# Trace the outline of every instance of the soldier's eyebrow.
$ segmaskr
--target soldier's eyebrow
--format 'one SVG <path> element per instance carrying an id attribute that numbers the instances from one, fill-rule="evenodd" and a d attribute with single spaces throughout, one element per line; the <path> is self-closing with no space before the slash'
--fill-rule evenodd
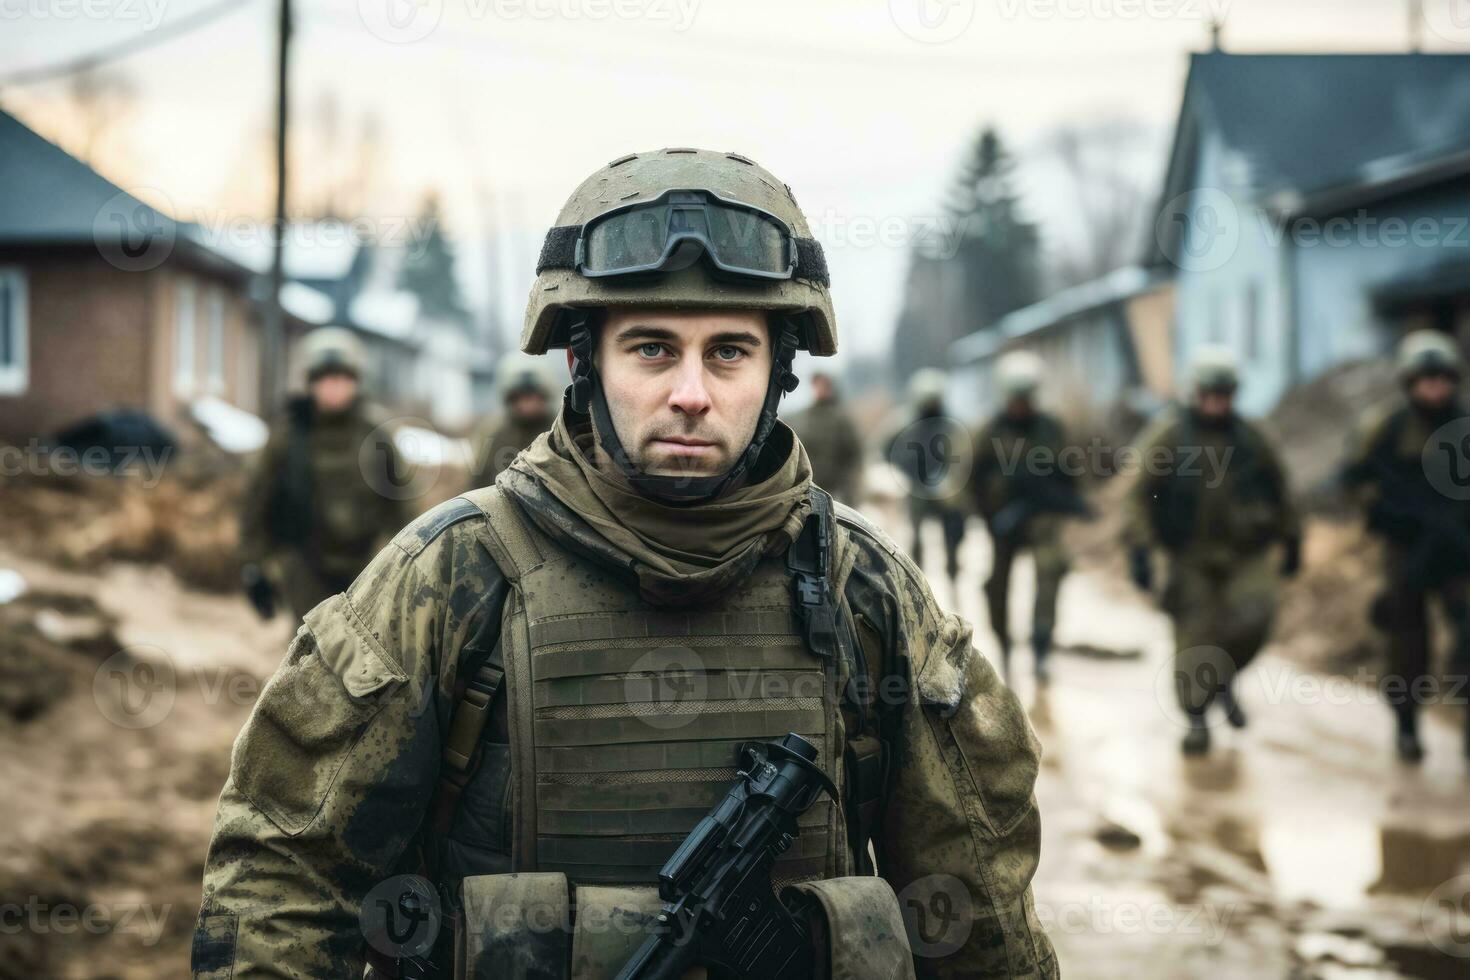
<path id="1" fill-rule="evenodd" d="M 673 330 L 647 325 L 633 324 L 619 331 L 615 336 L 615 342 L 619 345 L 636 341 L 649 342 L 680 343 L 683 339 Z M 705 342 L 708 346 L 732 344 L 742 344 L 752 347 L 760 347 L 764 341 L 759 335 L 748 331 L 724 331 L 707 338 Z"/>
<path id="2" fill-rule="evenodd" d="M 752 347 L 761 347 L 762 339 L 755 333 L 744 331 L 730 331 L 716 334 L 707 342 L 711 345 L 742 344 Z"/>
<path id="3" fill-rule="evenodd" d="M 634 324 L 618 332 L 615 338 L 616 343 L 621 344 L 636 340 L 642 341 L 675 342 L 679 340 L 678 336 L 673 330 L 644 325 Z"/>

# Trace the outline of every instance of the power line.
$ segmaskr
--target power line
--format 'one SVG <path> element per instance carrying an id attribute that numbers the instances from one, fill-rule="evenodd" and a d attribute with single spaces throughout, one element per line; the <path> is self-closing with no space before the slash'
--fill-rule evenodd
<path id="1" fill-rule="evenodd" d="M 196 12 L 160 26 L 151 32 L 103 47 L 85 55 L 52 65 L 20 70 L 0 76 L 0 87 L 33 84 L 80 73 L 141 52 L 197 30 L 228 14 L 250 5 L 254 0 L 220 0 L 214 4 Z"/>

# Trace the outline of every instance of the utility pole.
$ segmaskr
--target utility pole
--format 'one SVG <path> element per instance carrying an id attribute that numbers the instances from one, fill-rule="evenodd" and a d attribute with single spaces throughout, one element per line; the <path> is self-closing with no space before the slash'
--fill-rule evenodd
<path id="1" fill-rule="evenodd" d="M 1422 29 L 1423 23 L 1422 0 L 1408 0 L 1408 47 L 1411 52 L 1418 53 L 1422 51 Z"/>
<path id="2" fill-rule="evenodd" d="M 288 168 L 288 62 L 292 29 L 291 0 L 279 0 L 277 68 L 276 145 L 276 193 L 274 218 L 271 226 L 272 258 L 267 300 L 264 309 L 261 368 L 262 414 L 271 414 L 276 410 L 284 385 L 284 318 L 279 297 L 284 283 L 284 255 L 286 224 Z"/>

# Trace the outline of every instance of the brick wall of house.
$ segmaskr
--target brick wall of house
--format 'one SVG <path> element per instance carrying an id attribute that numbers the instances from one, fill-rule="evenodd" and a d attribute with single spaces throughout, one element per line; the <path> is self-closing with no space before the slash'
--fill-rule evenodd
<path id="1" fill-rule="evenodd" d="M 146 399 L 144 328 L 149 318 L 149 291 L 139 281 L 151 273 L 126 273 L 106 263 L 96 254 L 81 251 L 0 256 L 0 265 L 24 270 L 28 300 L 27 320 L 29 380 L 26 390 L 18 396 L 0 398 L 0 435 L 20 443 L 33 436 L 45 436 L 78 419 L 109 406 L 142 407 Z"/>
<path id="2" fill-rule="evenodd" d="M 239 282 L 197 271 L 176 261 L 145 272 L 122 271 L 107 263 L 92 250 L 0 254 L 0 267 L 25 269 L 28 298 L 29 385 L 18 397 L 0 397 L 0 437 L 14 442 L 49 434 L 80 418 L 111 407 L 143 409 L 187 440 L 193 433 L 187 406 L 192 399 L 210 394 L 254 413 L 259 408 L 258 329 Z M 193 295 L 193 357 L 180 356 L 179 303 Z M 222 358 L 211 358 L 215 297 L 220 311 Z"/>

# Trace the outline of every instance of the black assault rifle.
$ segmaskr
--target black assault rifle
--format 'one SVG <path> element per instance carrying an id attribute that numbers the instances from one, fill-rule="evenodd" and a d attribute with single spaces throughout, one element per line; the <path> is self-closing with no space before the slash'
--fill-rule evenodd
<path id="1" fill-rule="evenodd" d="M 773 892 L 770 873 L 778 856 L 788 849 L 798 833 L 797 820 L 824 791 L 835 800 L 836 786 L 816 764 L 817 748 L 804 738 L 792 732 L 778 742 L 746 743 L 740 750 L 746 766 L 722 800 L 700 822 L 659 872 L 659 894 L 665 905 L 656 918 L 652 933 L 618 974 L 616 980 L 675 980 L 692 966 L 718 967 L 717 976 L 754 977 L 763 980 L 795 980 L 813 975 L 813 953 L 806 925 Z"/>

